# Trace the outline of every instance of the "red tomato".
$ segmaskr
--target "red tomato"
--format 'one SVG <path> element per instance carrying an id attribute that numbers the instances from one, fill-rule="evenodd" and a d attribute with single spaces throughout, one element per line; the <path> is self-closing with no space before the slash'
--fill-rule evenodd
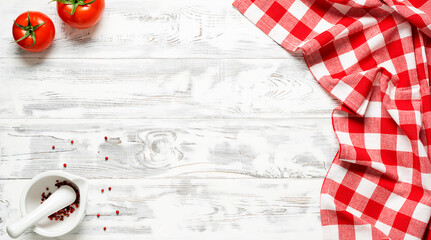
<path id="1" fill-rule="evenodd" d="M 57 11 L 60 17 L 64 22 L 72 27 L 82 29 L 88 28 L 94 26 L 101 18 L 103 14 L 105 7 L 105 0 L 54 0 L 57 1 Z"/>
<path id="2" fill-rule="evenodd" d="M 55 34 L 55 28 L 53 23 L 51 19 L 46 15 L 40 12 L 35 12 L 32 11 L 21 14 L 15 21 L 12 30 L 13 36 L 18 45 L 23 49 L 30 52 L 39 52 L 44 50 L 50 46 L 53 41 Z"/>

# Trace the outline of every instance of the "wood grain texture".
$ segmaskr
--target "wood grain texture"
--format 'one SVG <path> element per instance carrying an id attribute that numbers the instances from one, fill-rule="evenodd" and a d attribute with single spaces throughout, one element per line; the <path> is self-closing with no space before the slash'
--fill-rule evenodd
<path id="1" fill-rule="evenodd" d="M 101 179 L 90 181 L 89 199 L 87 207 L 87 215 L 81 225 L 71 233 L 61 238 L 66 240 L 79 239 L 235 239 L 320 239 L 319 200 L 320 180 L 238 179 L 185 179 L 121 180 Z M 4 227 L 9 220 L 13 221 L 19 214 L 16 210 L 19 197 L 18 189 L 22 189 L 26 182 L 22 180 L 5 181 L 1 180 L 0 185 L 0 235 L 4 239 L 9 239 L 4 232 Z M 28 230 L 20 239 L 45 239 Z M 101 194 L 100 189 L 112 186 L 112 191 Z M 115 213 L 116 209 L 120 211 L 119 217 Z M 103 231 L 103 226 L 107 226 L 107 232 Z M 99 212 L 100 218 L 95 217 Z"/>
<path id="2" fill-rule="evenodd" d="M 185 59 L 180 61 L 175 59 L 153 60 L 129 59 L 83 60 L 47 59 L 0 59 L 0 81 L 3 85 L 0 89 L 0 118 L 131 118 L 135 119 L 156 118 L 283 118 L 311 117 L 329 118 L 330 113 L 337 103 L 321 87 L 310 74 L 304 62 L 300 59 L 284 60 L 260 59 L 246 60 L 242 59 L 222 60 Z"/>
<path id="3" fill-rule="evenodd" d="M 88 120 L 62 120 L 58 119 L 8 120 L 0 120 L 0 165 L 0 179 L 10 179 L 29 178 L 44 171 L 56 169 L 63 169 L 62 165 L 66 162 L 68 171 L 90 178 L 170 178 L 174 177 L 189 178 L 239 178 L 250 177 L 273 178 L 298 178 L 323 177 L 337 147 L 329 122 L 324 124 L 322 119 L 301 119 L 301 124 L 296 120 L 283 119 L 266 121 L 260 120 L 206 120 L 156 119 L 140 120 L 124 119 L 104 120 L 100 119 Z M 109 136 L 108 142 L 103 139 L 105 135 Z M 55 150 L 51 149 L 52 144 L 56 146 Z M 104 160 L 105 156 L 109 157 L 108 161 Z M 74 144 L 69 143 L 73 138 Z"/>
<path id="4" fill-rule="evenodd" d="M 27 53 L 10 44 L 12 39 L 10 34 L 0 34 L 0 57 L 6 58 L 15 57 L 70 58 L 75 59 L 79 54 L 79 58 L 289 58 L 289 54 L 269 38 L 232 7 L 232 0 L 203 1 L 199 0 L 185 0 L 181 1 L 163 0 L 158 1 L 150 0 L 106 0 L 106 9 L 103 19 L 95 27 L 85 30 L 74 29 L 62 23 L 57 15 L 55 4 L 48 4 L 42 1 L 26 1 L 25 5 L 18 1 L 2 1 L 0 11 L 1 18 L 11 20 L 0 22 L 0 29 L 8 29 L 12 28 L 12 22 L 19 14 L 28 10 L 42 11 L 52 18 L 56 27 L 56 37 L 54 43 L 48 50 L 38 54 Z"/>

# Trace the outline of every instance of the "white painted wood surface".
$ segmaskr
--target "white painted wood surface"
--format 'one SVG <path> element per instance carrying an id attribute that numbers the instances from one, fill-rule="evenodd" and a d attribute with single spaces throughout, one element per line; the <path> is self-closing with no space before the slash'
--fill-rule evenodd
<path id="1" fill-rule="evenodd" d="M 102 21 L 92 29 L 76 30 L 64 25 L 56 14 L 55 5 L 40 1 L 0 1 L 0 29 L 10 29 L 16 16 L 28 10 L 42 10 L 54 20 L 57 32 L 55 42 L 49 50 L 36 54 L 26 53 L 13 44 L 10 32 L 2 30 L 0 37 L 0 239 L 9 239 L 4 230 L 6 223 L 17 218 L 20 189 L 33 176 L 44 171 L 63 168 L 62 163 L 68 163 L 66 170 L 90 179 L 90 199 L 86 217 L 80 227 L 63 239 L 320 239 L 318 200 L 322 180 L 338 148 L 331 126 L 330 113 L 337 104 L 313 79 L 300 55 L 288 53 L 261 32 L 231 6 L 232 0 L 203 1 L 197 0 L 107 0 L 107 8 Z M 44 239 L 29 231 L 21 239 Z M 109 186 L 114 189 L 101 196 L 100 189 Z M 95 218 L 96 213 L 103 214 L 100 219 Z M 121 212 L 120 216 L 114 216 L 117 209 Z M 110 137 L 105 143 L 104 136 Z"/>
<path id="2" fill-rule="evenodd" d="M 245 179 L 152 179 L 128 180 L 101 179 L 90 181 L 89 199 L 86 217 L 81 225 L 71 233 L 60 239 L 214 239 L 320 239 L 319 227 L 320 223 L 318 203 L 319 199 L 316 193 L 320 190 L 321 180 Z M 19 180 L 2 180 L 0 184 L 0 188 L 4 194 L 0 199 L 0 214 L 9 220 L 13 220 L 18 214 L 16 209 L 19 198 L 16 189 L 24 187 L 25 181 Z M 27 231 L 20 239 L 44 239 Z M 101 194 L 99 188 L 111 186 L 113 191 Z M 107 232 L 103 231 L 103 226 L 107 226 Z M 115 210 L 119 210 L 120 214 L 116 215 Z M 101 218 L 95 217 L 99 213 Z"/>

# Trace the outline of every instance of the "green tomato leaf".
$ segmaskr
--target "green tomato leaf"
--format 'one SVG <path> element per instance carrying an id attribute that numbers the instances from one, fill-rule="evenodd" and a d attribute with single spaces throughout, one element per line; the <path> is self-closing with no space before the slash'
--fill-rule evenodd
<path id="1" fill-rule="evenodd" d="M 29 14 L 29 10 L 27 13 L 28 21 L 28 26 L 31 26 L 31 22 Z"/>
<path id="2" fill-rule="evenodd" d="M 81 1 L 84 3 L 78 5 L 89 5 L 95 2 L 97 0 L 93 0 L 87 3 L 84 2 L 86 1 Z"/>
<path id="3" fill-rule="evenodd" d="M 44 22 L 35 26 L 33 26 L 33 31 L 34 31 L 38 28 L 46 23 L 47 22 Z"/>
<path id="4" fill-rule="evenodd" d="M 34 31 L 30 31 L 31 36 L 33 40 L 33 44 L 29 47 L 33 47 L 35 45 L 36 41 L 36 39 Z"/>
<path id="5" fill-rule="evenodd" d="M 11 43 L 16 43 L 21 41 L 28 37 L 29 35 L 30 37 L 30 31 L 27 31 L 24 36 L 17 40 Z"/>
<path id="6" fill-rule="evenodd" d="M 72 10 L 70 14 L 71 15 L 73 15 L 75 13 L 78 6 L 78 3 L 73 3 L 72 6 Z"/>
<path id="7" fill-rule="evenodd" d="M 15 20 L 14 23 L 17 27 L 18 27 L 24 30 L 27 30 L 28 28 L 28 26 L 24 26 L 17 23 L 16 22 Z"/>

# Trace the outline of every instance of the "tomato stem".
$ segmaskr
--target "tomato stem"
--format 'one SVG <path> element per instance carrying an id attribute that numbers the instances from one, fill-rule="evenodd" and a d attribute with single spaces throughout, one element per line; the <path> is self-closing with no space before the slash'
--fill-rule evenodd
<path id="1" fill-rule="evenodd" d="M 33 26 L 31 23 L 30 16 L 29 17 L 29 12 L 28 10 L 27 15 L 28 22 L 27 26 L 24 26 L 19 24 L 14 21 L 14 24 L 21 29 L 25 31 L 26 31 L 23 37 L 13 42 L 14 43 L 20 42 L 21 41 L 25 39 L 29 36 L 31 36 L 33 41 L 32 45 L 29 47 L 33 47 L 35 45 L 36 41 L 35 31 L 41 26 L 45 24 L 46 22 Z"/>
<path id="2" fill-rule="evenodd" d="M 74 15 L 78 6 L 82 6 L 91 4 L 95 2 L 97 0 L 93 0 L 87 3 L 85 3 L 85 0 L 53 0 L 49 2 L 58 2 L 63 4 L 72 5 L 72 9 L 70 13 L 66 11 L 69 15 Z"/>

